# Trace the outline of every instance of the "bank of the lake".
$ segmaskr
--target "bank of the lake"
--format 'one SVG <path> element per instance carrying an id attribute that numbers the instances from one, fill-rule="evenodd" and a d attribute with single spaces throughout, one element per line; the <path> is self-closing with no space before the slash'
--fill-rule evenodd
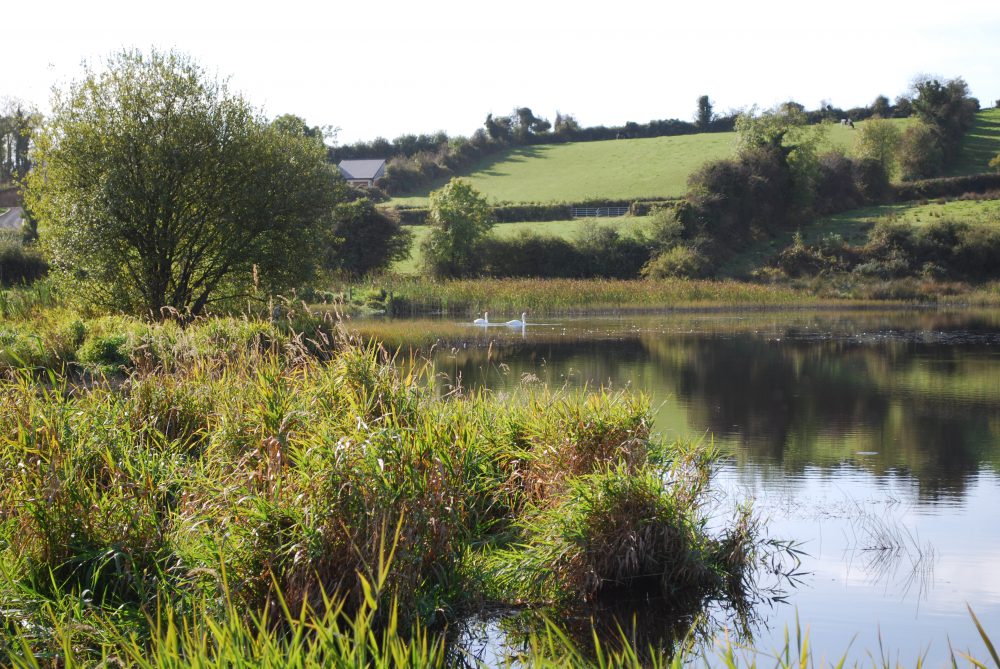
<path id="1" fill-rule="evenodd" d="M 372 311 L 407 317 L 426 315 L 475 316 L 487 311 L 510 320 L 527 310 L 531 315 L 619 313 L 685 309 L 824 308 L 860 308 L 907 305 L 1000 306 L 1000 282 L 972 284 L 911 278 L 888 280 L 866 280 L 850 275 L 831 276 L 769 283 L 728 280 L 657 279 L 653 280 L 573 279 L 471 279 L 438 281 L 424 278 L 390 276 L 357 285 L 337 286 L 335 292 L 313 293 L 303 296 L 314 308 L 350 310 L 360 305 Z"/>
<path id="2" fill-rule="evenodd" d="M 336 662 L 440 666 L 445 660 L 447 624 L 492 605 L 519 605 L 583 617 L 591 607 L 629 595 L 658 600 L 671 621 L 694 620 L 709 600 L 742 611 L 753 594 L 758 562 L 785 553 L 785 546 L 762 538 L 749 508 L 737 511 L 721 526 L 707 524 L 705 493 L 717 454 L 703 444 L 655 439 L 650 433 L 650 405 L 640 394 L 617 392 L 561 393 L 526 389 L 515 403 L 489 395 L 441 397 L 428 370 L 401 369 L 379 347 L 357 344 L 320 319 L 308 338 L 283 323 L 212 317 L 182 326 L 117 316 L 72 318 L 72 312 L 43 310 L 13 335 L 1 330 L 6 362 L 0 385 L 0 664 L 86 666 L 151 658 L 151 666 L 206 662 L 238 664 L 254 654 L 276 663 L 291 652 L 306 666 Z M 532 652 L 542 664 L 578 655 L 580 665 L 595 659 L 591 635 L 567 637 L 533 628 Z M 620 651 L 667 662 L 679 653 L 686 626 Z M 7 351 L 11 342 L 40 351 L 34 364 Z M 56 323 L 48 331 L 27 333 L 47 316 Z M 55 345 L 68 351 L 61 360 L 50 351 Z M 601 643 L 622 645 L 612 632 Z"/>

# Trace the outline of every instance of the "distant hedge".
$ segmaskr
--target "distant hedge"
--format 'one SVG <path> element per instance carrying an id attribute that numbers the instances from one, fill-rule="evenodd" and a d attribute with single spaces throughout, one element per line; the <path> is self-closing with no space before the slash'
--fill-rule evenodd
<path id="1" fill-rule="evenodd" d="M 676 206 L 681 200 L 649 200 L 643 201 L 596 199 L 577 203 L 530 203 L 504 204 L 493 207 L 494 220 L 498 223 L 558 221 L 572 219 L 572 208 L 600 208 L 621 207 L 628 208 L 630 216 L 647 216 L 654 207 Z M 392 210 L 402 225 L 424 225 L 428 223 L 429 209 L 425 207 L 403 207 Z"/>
<path id="2" fill-rule="evenodd" d="M 568 278 L 607 278 L 630 279 L 637 278 L 642 268 L 650 259 L 650 246 L 645 239 L 631 235 L 623 235 L 613 228 L 599 224 L 583 230 L 581 235 L 571 240 L 548 235 L 524 232 L 512 238 L 489 237 L 479 248 L 482 276 L 503 277 Z"/>
<path id="3" fill-rule="evenodd" d="M 991 191 L 1000 190 L 1000 173 L 985 173 L 972 175 L 927 179 L 898 184 L 893 187 L 894 194 L 896 201 L 907 201 L 945 197 L 956 197 L 968 193 L 982 194 Z"/>

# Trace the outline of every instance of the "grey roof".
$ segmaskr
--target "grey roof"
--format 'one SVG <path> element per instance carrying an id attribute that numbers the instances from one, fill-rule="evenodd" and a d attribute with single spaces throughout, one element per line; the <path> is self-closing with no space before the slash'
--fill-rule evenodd
<path id="1" fill-rule="evenodd" d="M 342 160 L 338 166 L 344 178 L 349 180 L 354 179 L 377 179 L 383 175 L 386 161 L 383 159 L 368 159 L 364 160 Z"/>

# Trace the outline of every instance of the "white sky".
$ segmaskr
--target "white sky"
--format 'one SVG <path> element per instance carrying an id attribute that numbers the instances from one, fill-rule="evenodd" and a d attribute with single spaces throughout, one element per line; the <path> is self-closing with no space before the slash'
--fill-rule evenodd
<path id="1" fill-rule="evenodd" d="M 230 1 L 6 0 L 0 18 L 4 58 L 0 68 L 0 97 L 13 95 L 47 109 L 50 89 L 82 76 L 81 61 L 99 64 L 107 55 L 124 47 L 175 49 L 189 54 L 271 116 L 295 112 L 312 125 L 340 126 L 339 142 L 441 130 L 466 136 L 482 125 L 487 113 L 506 114 L 519 105 L 552 120 L 557 110 L 574 114 L 584 126 L 666 118 L 693 119 L 697 96 L 708 93 L 717 111 L 756 105 L 767 107 L 791 98 L 813 109 L 824 99 L 844 108 L 870 103 L 880 93 L 895 99 L 918 73 L 964 78 L 985 107 L 1000 97 L 1000 0 L 798 0 L 655 0 L 496 2 L 473 0 Z"/>

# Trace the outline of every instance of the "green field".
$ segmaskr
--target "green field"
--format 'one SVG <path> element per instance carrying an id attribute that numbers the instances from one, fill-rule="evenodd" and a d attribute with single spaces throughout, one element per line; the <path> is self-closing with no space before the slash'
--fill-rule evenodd
<path id="1" fill-rule="evenodd" d="M 627 231 L 643 224 L 649 218 L 644 216 L 627 216 L 615 218 L 592 218 L 539 222 L 500 223 L 494 226 L 493 231 L 498 237 L 513 237 L 523 231 L 555 236 L 571 239 L 576 237 L 585 228 L 596 223 L 613 227 L 621 231 Z M 419 274 L 422 257 L 420 251 L 420 243 L 430 232 L 430 226 L 413 226 L 408 228 L 414 232 L 414 238 L 410 257 L 393 265 L 392 271 L 401 274 Z"/>
<path id="2" fill-rule="evenodd" d="M 482 162 L 462 176 L 490 200 L 513 202 L 581 202 L 591 198 L 618 199 L 654 199 L 680 197 L 685 193 L 689 175 L 707 161 L 726 157 L 732 154 L 736 139 L 735 133 L 729 132 L 627 140 L 615 140 L 520 147 L 507 150 Z M 835 124 L 828 127 L 828 145 L 851 151 L 858 130 Z M 394 198 L 393 205 L 426 206 L 428 193 L 444 184 L 438 181 L 411 196 Z"/>
<path id="3" fill-rule="evenodd" d="M 975 126 L 964 136 L 958 161 L 948 172 L 948 176 L 955 176 L 979 173 L 990 171 L 988 164 L 991 159 L 1000 153 L 1000 108 L 985 109 L 978 113 Z"/>

